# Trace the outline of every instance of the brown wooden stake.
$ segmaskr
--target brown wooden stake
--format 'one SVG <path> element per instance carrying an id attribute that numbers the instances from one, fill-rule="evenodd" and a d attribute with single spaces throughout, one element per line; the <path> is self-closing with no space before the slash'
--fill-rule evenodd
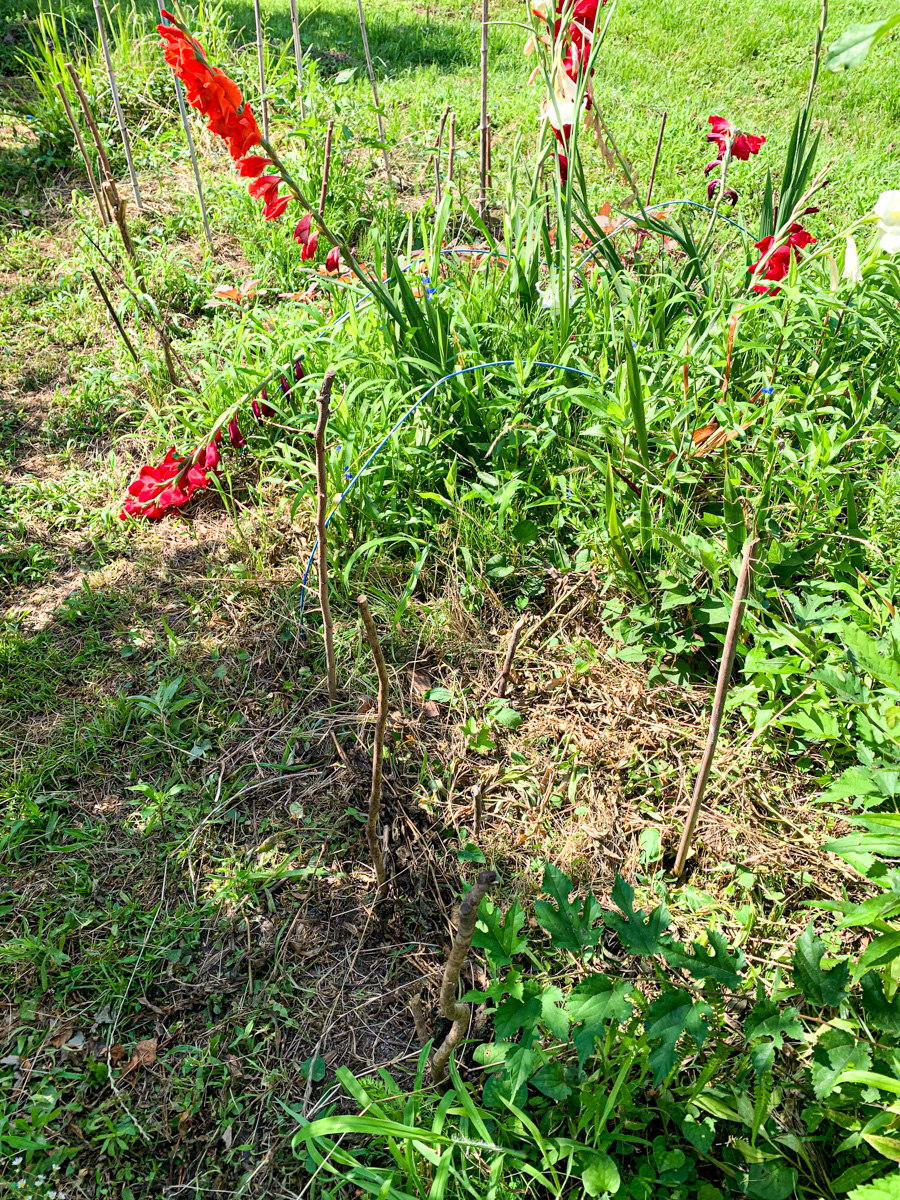
<path id="1" fill-rule="evenodd" d="M 301 121 L 306 121 L 306 112 L 304 90 L 304 78 L 298 14 L 297 0 L 290 0 L 290 10 L 297 81 Z"/>
<path id="2" fill-rule="evenodd" d="M 335 122 L 333 119 L 328 122 L 324 154 L 322 184 L 319 203 L 319 212 L 324 213 L 326 203 L 332 152 L 332 141 Z"/>
<path id="3" fill-rule="evenodd" d="M 317 514 L 316 519 L 318 588 L 322 615 L 329 700 L 332 705 L 337 702 L 337 686 L 333 626 L 328 590 L 328 561 L 326 519 L 328 502 L 327 489 L 327 470 L 325 450 L 325 438 L 329 414 L 330 397 L 336 372 L 332 367 L 325 374 L 318 400 L 319 411 L 314 437 L 317 479 Z"/>
<path id="4" fill-rule="evenodd" d="M 76 70 L 71 62 L 66 62 L 65 66 L 75 89 L 83 115 L 97 150 L 101 173 L 105 178 L 105 182 L 110 185 L 118 203 L 118 194 L 107 154 L 97 126 L 90 108 L 79 77 Z"/>
<path id="5" fill-rule="evenodd" d="M 131 147 L 110 54 L 99 0 L 92 0 L 103 54 L 106 63 L 112 98 L 122 139 L 137 211 L 143 213 L 143 204 L 132 156 Z"/>
<path id="6" fill-rule="evenodd" d="M 683 872 L 699 815 L 708 778 L 711 768 L 721 724 L 742 621 L 751 584 L 754 565 L 760 542 L 758 538 L 753 538 L 746 545 L 738 578 L 722 655 L 715 693 L 709 733 L 678 850 L 674 872 L 679 877 Z"/>
<path id="7" fill-rule="evenodd" d="M 139 358 L 130 339 L 115 310 L 107 293 L 96 272 L 91 268 L 90 273 L 108 311 L 128 351 L 136 364 L 139 365 Z"/>
<path id="8" fill-rule="evenodd" d="M 490 116 L 487 119 L 486 144 L 487 182 L 487 190 L 489 195 L 492 191 L 493 187 L 492 166 L 492 131 L 491 129 Z"/>
<path id="9" fill-rule="evenodd" d="M 479 871 L 474 885 L 464 897 L 458 910 L 456 935 L 445 966 L 440 994 L 440 1011 L 442 1016 L 452 1023 L 451 1028 L 440 1047 L 434 1053 L 431 1064 L 432 1076 L 436 1084 L 442 1085 L 446 1078 L 446 1068 L 452 1051 L 467 1030 L 471 1006 L 457 1002 L 460 974 L 471 946 L 481 900 L 499 881 L 499 876 L 493 871 Z"/>
<path id="10" fill-rule="evenodd" d="M 508 680 L 520 635 L 528 620 L 527 615 L 523 615 L 516 623 L 511 632 L 503 667 L 497 681 L 497 697 L 505 697 Z"/>
<path id="11" fill-rule="evenodd" d="M 379 137 L 381 143 L 388 183 L 392 183 L 390 162 L 388 154 L 381 107 L 373 65 L 368 42 L 362 0 L 357 0 L 360 29 L 370 82 L 373 94 L 376 112 Z"/>
<path id="12" fill-rule="evenodd" d="M 435 170 L 435 208 L 441 203 L 442 194 L 440 167 L 440 157 L 443 135 L 445 126 L 449 113 L 449 106 L 446 106 L 440 121 L 433 158 Z"/>
<path id="13" fill-rule="evenodd" d="M 71 127 L 84 163 L 90 187 L 96 201 L 103 226 L 108 227 L 110 219 L 102 194 L 98 188 L 85 144 L 75 118 L 66 92 L 62 82 L 57 82 L 55 86 L 63 104 L 66 115 Z"/>
<path id="14" fill-rule="evenodd" d="M 652 165 L 645 205 L 649 205 L 654 185 L 657 168 L 660 157 L 663 140 L 667 119 L 667 112 L 664 111 L 654 157 Z"/>
<path id="15" fill-rule="evenodd" d="M 358 604 L 369 645 L 375 661 L 378 679 L 377 715 L 375 733 L 373 741 L 371 790 L 366 828 L 366 836 L 377 880 L 377 896 L 380 900 L 387 893 L 387 880 L 382 851 L 377 832 L 377 825 L 381 802 L 384 744 L 389 702 L 389 684 L 387 668 L 383 652 L 365 595 L 359 595 Z"/>
<path id="16" fill-rule="evenodd" d="M 448 169 L 447 178 L 449 183 L 452 183 L 454 179 L 455 155 L 456 145 L 456 115 L 453 111 L 450 118 L 449 144 L 448 147 Z"/>
<path id="17" fill-rule="evenodd" d="M 481 37 L 481 106 L 480 129 L 480 163 L 478 213 L 481 219 L 485 219 L 487 196 L 487 172 L 488 84 L 488 32 L 489 0 L 482 0 Z"/>

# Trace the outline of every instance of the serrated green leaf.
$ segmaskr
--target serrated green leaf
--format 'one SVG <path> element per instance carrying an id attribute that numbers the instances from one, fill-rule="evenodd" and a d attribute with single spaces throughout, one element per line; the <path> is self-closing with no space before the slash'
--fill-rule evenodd
<path id="1" fill-rule="evenodd" d="M 500 1004 L 494 1014 L 494 1031 L 497 1038 L 502 1041 L 512 1040 L 521 1030 L 522 1036 L 522 1044 L 530 1044 L 534 1037 L 538 1022 L 541 1016 L 541 1002 L 539 997 L 532 995 L 523 1000 L 515 997 L 509 997 Z"/>
<path id="2" fill-rule="evenodd" d="M 672 940 L 663 941 L 663 936 L 671 921 L 664 904 L 657 906 L 645 920 L 643 912 L 634 909 L 634 891 L 628 883 L 617 874 L 611 897 L 624 916 L 611 912 L 603 913 L 603 919 L 607 926 L 615 932 L 624 949 L 637 955 L 648 956 L 664 952 L 666 944 Z"/>
<path id="3" fill-rule="evenodd" d="M 623 1024 L 630 1019 L 634 1008 L 628 996 L 633 992 L 631 986 L 623 980 L 614 981 L 601 973 L 587 978 L 577 985 L 569 995 L 567 1007 L 571 1020 L 578 1024 L 573 1035 L 573 1041 L 581 1067 L 594 1050 L 596 1038 L 605 1036 L 608 1022 L 613 1021 Z"/>
<path id="4" fill-rule="evenodd" d="M 827 972 L 819 966 L 825 953 L 825 945 L 815 934 L 811 923 L 798 940 L 793 959 L 793 969 L 794 981 L 809 1002 L 818 1007 L 837 1007 L 846 996 L 846 990 L 849 979 L 849 967 L 847 963 L 840 963 Z"/>
<path id="5" fill-rule="evenodd" d="M 697 1001 L 686 991 L 679 989 L 665 992 L 649 1006 L 645 1028 L 648 1041 L 660 1043 L 650 1053 L 648 1061 L 654 1072 L 654 1083 L 657 1087 L 677 1065 L 677 1045 L 684 1034 L 689 1036 L 699 1050 L 709 1032 L 709 1021 L 712 1016 L 712 1009 L 704 1001 Z"/>
<path id="6" fill-rule="evenodd" d="M 856 1188 L 850 1194 L 847 1200 L 900 1200 L 900 1170 L 873 1182 Z M 845 1171 L 845 1175 L 850 1173 Z"/>
<path id="7" fill-rule="evenodd" d="M 571 1093 L 571 1089 L 566 1082 L 564 1068 L 560 1062 L 548 1064 L 540 1068 L 531 1078 L 530 1083 L 545 1095 L 557 1102 L 566 1099 Z"/>
<path id="8" fill-rule="evenodd" d="M 710 979 L 732 990 L 739 988 L 742 982 L 740 972 L 746 968 L 746 958 L 739 948 L 734 954 L 730 953 L 724 935 L 720 932 L 710 929 L 707 933 L 708 945 L 704 946 L 700 943 L 693 943 L 695 954 L 691 954 L 683 944 L 674 941 L 664 946 L 662 953 L 671 966 L 687 971 L 692 977 L 701 980 Z"/>
<path id="9" fill-rule="evenodd" d="M 750 1050 L 751 1062 L 758 1077 L 773 1069 L 776 1050 L 781 1051 L 785 1037 L 801 1039 L 803 1035 L 803 1028 L 798 1018 L 799 1014 L 795 1008 L 789 1008 L 782 1012 L 776 1004 L 766 997 L 756 1003 L 744 1022 L 745 1041 Z"/>
<path id="10" fill-rule="evenodd" d="M 867 1047 L 848 1032 L 843 1030 L 831 1029 L 824 1032 L 815 1048 L 813 1060 L 810 1066 L 810 1072 L 815 1098 L 821 1101 L 831 1095 L 842 1073 L 847 1070 L 868 1070 L 871 1065 L 871 1058 Z"/>
<path id="11" fill-rule="evenodd" d="M 518 936 L 525 922 L 525 913 L 515 900 L 501 919 L 501 908 L 486 898 L 482 903 L 479 912 L 479 918 L 473 938 L 473 946 L 484 950 L 490 962 L 495 969 L 509 965 L 515 956 L 523 952 L 527 946 L 528 938 Z"/>
<path id="12" fill-rule="evenodd" d="M 870 1024 L 882 1031 L 895 1035 L 900 1033 L 900 994 L 895 995 L 890 1003 L 886 999 L 881 978 L 874 972 L 869 972 L 861 978 L 862 1004 Z"/>
<path id="13" fill-rule="evenodd" d="M 551 936 L 554 946 L 577 953 L 598 943 L 601 932 L 594 924 L 604 914 L 590 891 L 580 907 L 577 901 L 570 903 L 568 898 L 574 887 L 570 879 L 551 864 L 546 864 L 541 888 L 556 901 L 556 906 L 546 901 L 536 901 L 535 906 L 535 919 Z"/>
<path id="14" fill-rule="evenodd" d="M 563 993 L 557 986 L 549 985 L 543 991 L 541 997 L 541 1020 L 548 1030 L 558 1039 L 567 1041 L 569 1032 L 569 1015 L 565 1007 L 565 998 Z"/>

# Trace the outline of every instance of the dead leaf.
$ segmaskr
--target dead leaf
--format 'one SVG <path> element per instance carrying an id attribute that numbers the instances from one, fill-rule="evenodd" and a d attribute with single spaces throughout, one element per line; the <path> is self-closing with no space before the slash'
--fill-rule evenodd
<path id="1" fill-rule="evenodd" d="M 65 1021 L 60 1027 L 58 1031 L 50 1040 L 50 1044 L 57 1049 L 59 1049 L 68 1042 L 74 1033 L 74 1023 L 70 1021 Z"/>
<path id="2" fill-rule="evenodd" d="M 158 1039 L 154 1038 L 138 1041 L 130 1058 L 123 1071 L 123 1075 L 139 1067 L 150 1067 L 156 1062 L 157 1056 Z"/>
<path id="3" fill-rule="evenodd" d="M 233 1139 L 233 1126 L 229 1125 L 224 1131 L 222 1135 L 222 1140 L 226 1149 L 230 1151 Z"/>
<path id="4" fill-rule="evenodd" d="M 430 718 L 436 718 L 440 716 L 440 708 L 436 702 L 424 699 L 425 694 L 432 686 L 431 678 L 425 671 L 413 670 L 411 680 L 413 694 L 418 698 L 426 716 Z"/>
<path id="5" fill-rule="evenodd" d="M 372 698 L 365 696 L 362 699 L 358 708 L 358 715 L 363 715 L 374 710 L 376 706 Z"/>
<path id="6" fill-rule="evenodd" d="M 189 1130 L 192 1124 L 192 1118 L 189 1111 L 185 1110 L 180 1113 L 178 1119 L 178 1130 L 179 1136 L 184 1137 Z"/>

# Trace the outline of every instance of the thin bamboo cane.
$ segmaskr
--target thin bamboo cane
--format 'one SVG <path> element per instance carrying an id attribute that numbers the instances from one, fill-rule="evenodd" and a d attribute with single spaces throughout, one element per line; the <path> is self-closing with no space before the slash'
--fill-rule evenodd
<path id="1" fill-rule="evenodd" d="M 259 0 L 254 0 L 253 8 L 255 21 L 260 95 L 260 106 L 262 133 L 265 140 L 269 141 L 268 104 L 266 94 L 263 35 L 262 24 Z"/>
<path id="2" fill-rule="evenodd" d="M 442 196 L 442 191 L 440 169 L 440 157 L 443 135 L 446 122 L 450 111 L 449 106 L 446 106 L 440 121 L 439 128 L 436 139 L 434 155 L 435 177 L 435 204 L 436 208 L 440 204 Z"/>
<path id="3" fill-rule="evenodd" d="M 357 0 L 360 28 L 366 62 L 375 105 L 379 137 L 382 146 L 385 168 L 389 185 L 392 181 L 390 162 L 387 147 L 381 107 L 373 65 L 369 47 L 364 14 L 362 0 Z"/>
<path id="4" fill-rule="evenodd" d="M 66 62 L 65 66 L 72 82 L 86 123 L 97 150 L 101 173 L 105 178 L 105 182 L 102 188 L 105 200 L 105 185 L 109 185 L 115 195 L 116 205 L 118 201 L 118 195 L 106 150 L 87 100 L 80 78 L 72 62 Z M 114 214 L 110 213 L 111 220 Z"/>
<path id="5" fill-rule="evenodd" d="M 335 123 L 333 119 L 328 123 L 324 153 L 322 184 L 319 203 L 319 212 L 324 213 L 326 204 L 332 152 L 332 144 L 334 127 Z"/>
<path id="6" fill-rule="evenodd" d="M 448 152 L 448 170 L 447 177 L 448 183 L 452 183 L 454 179 L 455 153 L 456 147 L 456 115 L 453 111 L 450 118 L 450 126 Z"/>
<path id="7" fill-rule="evenodd" d="M 751 584 L 753 569 L 760 542 L 758 538 L 753 538 L 747 544 L 739 574 L 721 659 L 708 736 L 676 859 L 674 874 L 679 877 L 683 871 L 701 808 L 703 797 L 710 772 L 720 729 L 743 616 Z"/>
<path id="8" fill-rule="evenodd" d="M 314 442 L 317 477 L 317 513 L 316 522 L 318 545 L 318 582 L 320 603 L 322 614 L 329 700 L 332 705 L 337 701 L 337 688 L 333 625 L 328 594 L 328 561 L 326 520 L 328 503 L 327 486 L 327 469 L 325 457 L 325 438 L 329 414 L 330 397 L 336 372 L 330 367 L 324 377 L 318 401 L 319 412 L 314 434 Z"/>
<path id="9" fill-rule="evenodd" d="M 305 120 L 306 114 L 304 87 L 304 78 L 298 14 L 297 0 L 290 0 L 290 12 L 292 28 L 293 42 L 298 88 L 298 92 L 301 120 Z"/>
<path id="10" fill-rule="evenodd" d="M 213 250 L 213 241 L 204 196 L 195 146 L 190 126 L 181 83 L 177 76 L 173 74 L 176 93 L 181 119 L 185 134 L 189 151 L 201 213 L 203 227 L 208 244 Z M 160 13 L 161 20 L 165 20 L 162 0 L 157 0 Z"/>
<path id="11" fill-rule="evenodd" d="M 376 875 L 378 900 L 387 894 L 387 879 L 382 851 L 377 834 L 377 823 L 381 802 L 384 744 L 389 702 L 389 679 L 384 655 L 366 597 L 360 594 L 358 604 L 366 634 L 376 665 L 378 677 L 378 697 L 377 716 L 373 747 L 372 777 L 366 831 L 367 840 Z"/>
<path id="12" fill-rule="evenodd" d="M 98 187 L 83 138 L 74 116 L 64 85 L 59 81 L 55 86 L 62 101 L 67 118 L 72 128 L 76 142 L 83 159 L 90 187 L 96 201 L 103 226 L 108 227 L 110 223 L 110 217 L 103 197 Z"/>
<path id="13" fill-rule="evenodd" d="M 483 221 L 486 212 L 487 192 L 487 120 L 488 98 L 488 30 L 489 0 L 482 0 L 481 35 L 481 107 L 480 130 L 480 164 L 478 212 Z"/>
<path id="14" fill-rule="evenodd" d="M 106 63 L 112 98 L 122 139 L 137 211 L 143 213 L 144 209 L 132 156 L 131 147 L 107 41 L 99 0 L 92 0 L 103 54 Z"/>
<path id="15" fill-rule="evenodd" d="M 127 349 L 135 363 L 139 365 L 139 359 L 134 347 L 113 305 L 95 270 L 91 268 L 90 273 L 94 282 L 109 313 Z"/>

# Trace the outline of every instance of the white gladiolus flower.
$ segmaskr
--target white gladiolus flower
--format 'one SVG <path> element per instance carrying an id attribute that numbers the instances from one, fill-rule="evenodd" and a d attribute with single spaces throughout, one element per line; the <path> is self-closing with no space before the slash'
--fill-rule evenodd
<path id="1" fill-rule="evenodd" d="M 856 284 L 862 282 L 863 277 L 860 265 L 858 250 L 854 237 L 848 236 L 846 240 L 846 246 L 842 278 Z"/>
<path id="2" fill-rule="evenodd" d="M 885 191 L 880 195 L 874 209 L 875 214 L 878 218 L 878 227 L 881 248 L 889 254 L 897 253 L 900 249 L 900 190 Z"/>

